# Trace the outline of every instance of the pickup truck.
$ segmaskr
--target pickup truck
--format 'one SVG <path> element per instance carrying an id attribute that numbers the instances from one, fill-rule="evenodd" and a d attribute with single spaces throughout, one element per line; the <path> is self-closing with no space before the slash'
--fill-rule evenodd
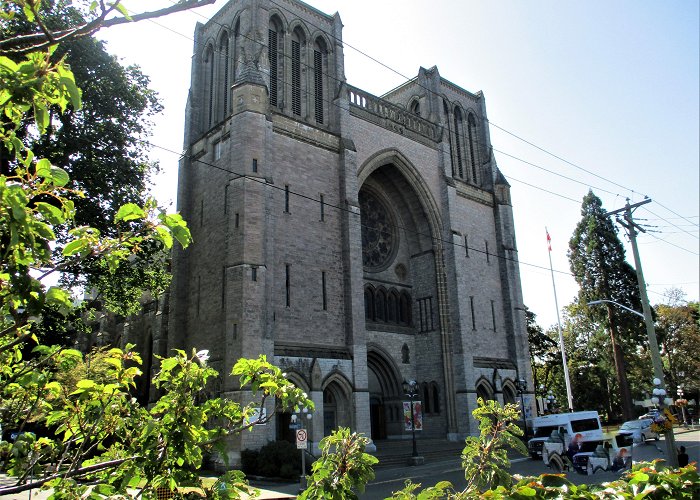
<path id="1" fill-rule="evenodd" d="M 581 441 L 575 451 L 568 452 L 562 441 L 554 436 L 543 444 L 542 454 L 544 463 L 557 472 L 561 472 L 567 469 L 572 469 L 579 473 L 591 475 L 601 470 L 606 471 L 614 471 L 629 468 L 632 462 L 632 454 L 633 442 L 631 436 L 623 434 L 607 434 L 600 438 Z"/>

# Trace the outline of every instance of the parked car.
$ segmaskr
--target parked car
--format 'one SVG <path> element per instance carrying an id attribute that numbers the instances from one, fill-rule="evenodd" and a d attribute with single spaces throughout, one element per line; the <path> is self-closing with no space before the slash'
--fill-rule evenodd
<path id="1" fill-rule="evenodd" d="M 650 411 L 645 414 L 637 418 L 640 420 L 645 419 L 649 419 L 654 420 L 660 417 L 661 413 L 658 409 L 651 409 Z"/>
<path id="2" fill-rule="evenodd" d="M 643 419 L 635 420 L 624 422 L 620 427 L 618 431 L 619 434 L 627 435 L 631 436 L 635 444 L 645 443 L 647 439 L 652 438 L 658 441 L 659 437 L 658 434 L 652 431 L 651 427 L 653 420 L 649 418 L 645 418 Z"/>

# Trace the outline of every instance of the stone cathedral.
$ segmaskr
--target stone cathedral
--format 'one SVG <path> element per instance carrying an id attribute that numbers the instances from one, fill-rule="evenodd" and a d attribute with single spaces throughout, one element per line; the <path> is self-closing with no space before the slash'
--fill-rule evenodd
<path id="1" fill-rule="evenodd" d="M 532 385 L 509 184 L 497 167 L 492 153 L 483 93 L 467 91 L 442 77 L 437 68 L 420 68 L 416 77 L 379 97 L 352 86 L 345 75 L 341 19 L 296 0 L 232 0 L 205 24 L 196 26 L 191 85 L 186 111 L 185 152 L 179 166 L 178 208 L 190 225 L 195 245 L 175 253 L 168 311 L 148 331 L 151 352 L 163 354 L 174 348 L 209 349 L 213 367 L 226 375 L 238 358 L 264 354 L 310 395 L 317 405 L 309 424 L 313 444 L 339 426 L 347 426 L 376 440 L 411 438 L 404 425 L 402 381 L 417 380 L 422 408 L 422 437 L 459 440 L 479 430 L 471 415 L 478 397 L 506 402 L 518 402 L 517 380 L 526 379 L 525 406 L 531 405 Z M 236 464 L 241 449 L 257 448 L 272 440 L 290 438 L 290 414 L 278 414 L 269 422 L 230 441 L 230 459 Z M 222 376 L 213 391 L 246 403 L 251 395 L 238 392 L 234 378 Z M 274 412 L 273 400 L 264 411 Z"/>

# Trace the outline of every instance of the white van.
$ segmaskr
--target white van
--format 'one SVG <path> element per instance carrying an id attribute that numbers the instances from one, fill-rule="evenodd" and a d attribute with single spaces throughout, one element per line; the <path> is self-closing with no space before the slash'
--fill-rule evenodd
<path id="1" fill-rule="evenodd" d="M 603 437 L 603 431 L 597 411 L 581 411 L 568 413 L 554 414 L 533 418 L 530 423 L 533 430 L 533 438 L 528 441 L 528 450 L 532 459 L 539 459 L 542 454 L 542 449 L 543 443 L 553 435 L 558 436 L 563 442 L 565 449 L 569 444 L 573 437 L 580 433 L 583 440 L 589 440 Z"/>

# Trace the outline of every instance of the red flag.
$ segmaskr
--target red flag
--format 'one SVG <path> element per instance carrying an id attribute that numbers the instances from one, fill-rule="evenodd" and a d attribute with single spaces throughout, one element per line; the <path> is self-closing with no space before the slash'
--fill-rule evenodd
<path id="1" fill-rule="evenodd" d="M 548 250 L 550 253 L 552 249 L 551 246 L 551 238 L 548 232 L 548 230 L 546 230 L 547 242 L 548 246 Z"/>

